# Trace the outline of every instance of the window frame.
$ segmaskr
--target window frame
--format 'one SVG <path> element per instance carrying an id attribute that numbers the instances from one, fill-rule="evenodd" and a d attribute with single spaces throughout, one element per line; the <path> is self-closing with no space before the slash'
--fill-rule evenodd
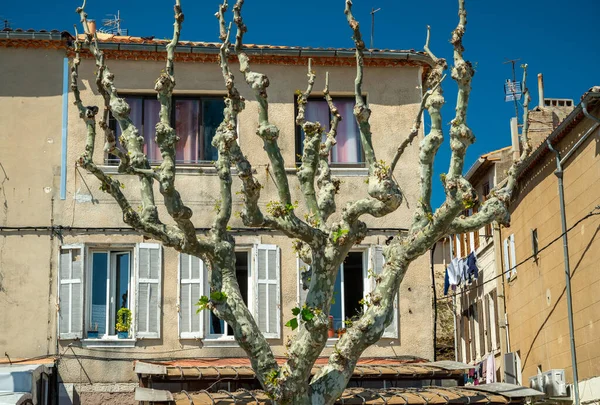
<path id="1" fill-rule="evenodd" d="M 294 160 L 297 167 L 302 164 L 301 159 L 303 149 L 301 136 L 303 128 L 295 123 L 296 118 L 298 114 L 298 102 L 297 97 L 294 97 L 294 115 L 295 138 L 294 143 L 295 147 Z M 333 168 L 362 168 L 366 167 L 364 148 L 363 148 L 359 133 L 359 142 L 361 150 L 361 162 L 333 162 L 329 161 L 330 166 Z M 336 100 L 342 99 L 355 101 L 355 95 L 331 95 L 335 106 Z M 312 100 L 325 101 L 323 96 L 308 96 L 308 103 Z M 329 125 L 331 121 L 331 111 L 329 111 L 329 122 L 325 123 Z M 366 104 L 368 105 L 367 96 L 363 95 Z M 349 117 L 343 117 L 343 119 L 350 119 Z M 351 119 L 355 119 L 353 115 Z M 330 156 L 331 158 L 331 151 Z"/>
<path id="2" fill-rule="evenodd" d="M 90 340 L 114 340 L 118 339 L 116 330 L 114 334 L 107 333 L 97 338 L 88 338 L 87 333 L 91 330 L 92 314 L 92 304 L 93 260 L 94 253 L 107 252 L 107 266 L 110 273 L 107 283 L 116 279 L 116 262 L 113 262 L 113 256 L 120 254 L 129 253 L 128 302 L 128 308 L 132 313 L 131 327 L 129 332 L 131 339 L 135 339 L 135 335 L 136 329 L 134 321 L 136 292 L 136 285 L 134 255 L 135 249 L 135 245 L 109 245 L 105 246 L 99 245 L 93 245 L 86 248 L 87 263 L 85 263 L 84 286 L 84 320 L 83 324 L 84 328 L 84 338 Z M 110 313 L 113 312 L 116 306 L 116 301 L 107 304 L 108 314 L 105 327 L 107 332 L 114 329 L 114 323 L 111 328 L 111 322 Z M 107 289 L 110 289 L 111 293 L 107 292 L 107 298 L 116 299 L 115 287 L 114 282 L 108 284 Z"/>
<path id="3" fill-rule="evenodd" d="M 237 246 L 235 252 L 236 253 L 247 253 L 248 257 L 248 284 L 247 299 L 248 303 L 246 304 L 250 313 L 254 315 L 254 294 L 253 275 L 256 271 L 253 264 L 253 246 Z M 208 310 L 204 310 L 203 323 L 205 324 L 201 326 L 205 339 L 205 340 L 213 342 L 235 342 L 235 339 L 233 335 L 221 334 L 210 334 L 210 322 L 212 311 Z M 204 268 L 204 278 L 208 282 L 206 265 Z M 224 330 L 227 331 L 228 327 L 227 322 L 223 320 L 224 326 Z M 205 283 L 205 287 L 208 287 L 208 283 Z"/>
<path id="4" fill-rule="evenodd" d="M 171 113 L 169 119 L 169 123 L 176 130 L 176 102 L 180 100 L 196 100 L 200 102 L 199 115 L 199 138 L 203 140 L 205 132 L 203 121 L 203 108 L 202 110 L 203 101 L 208 99 L 213 100 L 222 100 L 225 95 L 213 94 L 191 94 L 177 94 L 172 96 L 172 104 Z M 138 98 L 142 100 L 142 128 L 137 128 L 143 138 L 143 124 L 145 115 L 144 100 L 157 100 L 155 95 L 146 93 L 137 93 L 133 92 L 120 94 L 120 97 L 125 99 L 130 98 Z M 212 160 L 199 160 L 193 163 L 184 163 L 176 160 L 177 166 L 213 166 Z M 118 125 L 116 120 L 111 113 L 109 116 L 109 128 L 114 131 L 116 138 Z M 105 153 L 104 160 L 104 164 L 115 167 L 118 163 L 118 159 L 109 159 L 110 154 Z M 158 161 L 149 161 L 151 166 L 157 166 L 162 163 L 162 159 Z M 239 127 L 239 125 L 236 129 L 236 134 Z"/>

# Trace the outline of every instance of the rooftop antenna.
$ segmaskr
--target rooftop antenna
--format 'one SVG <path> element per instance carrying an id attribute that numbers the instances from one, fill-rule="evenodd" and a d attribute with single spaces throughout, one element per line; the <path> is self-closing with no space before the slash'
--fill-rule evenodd
<path id="1" fill-rule="evenodd" d="M 370 13 L 372 18 L 371 19 L 371 29 L 370 48 L 371 50 L 374 49 L 374 29 L 375 17 L 375 13 L 381 10 L 381 8 L 376 9 L 372 8 L 371 13 Z"/>
<path id="2" fill-rule="evenodd" d="M 11 28 L 11 22 L 9 19 L 5 18 L 2 16 L 0 16 L 0 18 L 2 21 L 3 26 L 2 29 L 5 30 L 10 30 Z"/>
<path id="3" fill-rule="evenodd" d="M 516 81 L 515 62 L 519 61 L 521 58 L 514 59 L 510 59 L 504 58 L 508 60 L 502 63 L 512 65 L 512 81 L 509 79 L 507 79 L 504 86 L 505 98 L 505 102 L 513 101 L 515 108 L 515 116 L 517 120 L 517 125 L 519 125 L 518 99 L 519 101 L 522 96 L 521 82 Z"/>
<path id="4" fill-rule="evenodd" d="M 121 29 L 121 24 L 123 20 L 120 17 L 120 11 L 119 9 L 116 15 L 112 14 L 108 14 L 111 18 L 106 19 L 102 20 L 103 27 L 98 30 L 101 32 L 115 35 L 120 36 L 124 35 L 128 35 L 128 29 Z"/>

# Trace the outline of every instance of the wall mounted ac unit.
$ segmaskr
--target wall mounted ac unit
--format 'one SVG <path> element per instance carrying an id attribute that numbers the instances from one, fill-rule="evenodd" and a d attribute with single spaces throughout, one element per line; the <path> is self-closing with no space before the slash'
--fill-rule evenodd
<path id="1" fill-rule="evenodd" d="M 565 382 L 564 369 L 553 369 L 529 378 L 531 388 L 544 392 L 549 397 L 563 397 L 568 396 L 567 386 Z"/>

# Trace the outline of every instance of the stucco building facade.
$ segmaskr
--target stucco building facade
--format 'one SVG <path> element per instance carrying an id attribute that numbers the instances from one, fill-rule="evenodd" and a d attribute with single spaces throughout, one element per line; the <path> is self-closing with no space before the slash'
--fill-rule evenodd
<path id="1" fill-rule="evenodd" d="M 520 173 L 516 200 L 511 207 L 511 226 L 502 230 L 502 240 L 510 240 L 508 253 L 511 270 L 506 279 L 506 307 L 509 325 L 510 350 L 517 354 L 519 379 L 527 386 L 530 378 L 553 369 L 564 369 L 567 383 L 573 384 L 572 354 L 570 349 L 569 314 L 567 302 L 565 258 L 570 262 L 570 275 L 576 363 L 579 380 L 579 394 L 581 403 L 596 403 L 600 398 L 600 336 L 598 332 L 600 306 L 599 237 L 600 216 L 596 215 L 585 217 L 591 212 L 598 213 L 600 197 L 600 160 L 598 156 L 600 102 L 600 88 L 595 87 L 585 94 L 576 107 L 564 100 L 562 106 L 573 110 L 560 122 L 547 122 L 545 131 L 538 120 L 538 125 L 545 134 L 537 139 L 532 153 Z M 558 184 L 556 154 L 549 148 L 548 142 L 560 156 L 564 186 L 564 209 L 568 234 L 568 257 L 564 256 L 561 221 L 561 207 Z M 542 99 L 534 117 L 551 116 L 552 100 Z"/>
<path id="2" fill-rule="evenodd" d="M 63 33 L 8 32 L 0 37 L 0 76 L 7 78 L 0 91 L 0 117 L 3 147 L 0 153 L 3 210 L 0 221 L 0 350 L 15 359 L 57 356 L 57 371 L 61 382 L 74 385 L 82 398 L 88 390 L 125 391 L 137 381 L 131 361 L 194 358 L 244 357 L 225 324 L 205 313 L 196 314 L 194 304 L 207 290 L 203 264 L 131 231 L 123 224 L 120 210 L 110 196 L 102 192 L 96 179 L 74 164 L 83 151 L 85 131 L 67 84 L 70 35 Z M 315 88 L 322 89 L 326 70 L 330 72 L 330 89 L 347 122 L 334 162 L 334 174 L 342 180 L 337 207 L 366 194 L 367 173 L 353 130 L 351 112 L 355 70 L 353 50 L 253 46 L 248 52 L 255 70 L 268 74 L 271 121 L 281 129 L 279 144 L 287 166 L 292 195 L 300 202 L 298 217 L 302 217 L 302 197 L 295 174 L 300 133 L 295 124 L 295 90 L 305 87 L 308 56 L 318 76 Z M 175 121 L 179 131 L 186 134 L 178 147 L 177 189 L 194 212 L 193 220 L 200 233 L 211 226 L 218 200 L 218 180 L 213 165 L 209 139 L 219 121 L 219 106 L 225 93 L 214 43 L 182 43 L 176 55 Z M 238 248 L 238 278 L 251 308 L 277 356 L 285 356 L 285 340 L 293 332 L 283 325 L 301 299 L 299 276 L 300 264 L 288 238 L 275 232 L 245 228 L 238 217 L 230 222 Z M 390 161 L 420 108 L 422 77 L 430 62 L 425 55 L 412 51 L 381 51 L 367 56 L 363 88 L 372 112 L 373 141 L 379 159 Z M 367 272 L 377 266 L 385 239 L 410 226 L 411 210 L 418 202 L 418 143 L 414 142 L 398 164 L 396 174 L 408 204 L 383 219 L 365 218 L 372 229 L 362 243 L 354 248 L 340 271 L 338 303 L 333 310 L 337 330 L 356 309 L 355 299 L 361 299 L 371 288 Z M 430 261 L 426 255 L 413 263 L 400 288 L 396 318 L 380 342 L 365 351 L 364 357 L 412 356 L 433 359 Z M 130 37 L 101 36 L 101 42 L 121 96 L 132 104 L 132 117 L 144 135 L 154 126 L 154 81 L 164 67 L 162 42 Z M 262 185 L 263 206 L 277 195 L 267 158 L 255 133 L 257 125 L 257 105 L 249 88 L 238 85 L 247 102 L 238 124 L 239 144 L 251 162 Z M 97 138 L 95 161 L 113 176 L 118 176 L 133 206 L 140 200 L 136 177 L 118 174 L 111 157 L 102 154 L 104 139 Z M 103 105 L 94 85 L 94 62 L 85 57 L 80 68 L 82 99 L 88 105 Z M 130 309 L 134 320 L 127 339 L 117 339 L 115 327 L 117 312 L 122 306 Z M 326 121 L 319 106 L 321 92 L 314 92 L 312 115 Z M 147 152 L 153 160 L 152 136 L 147 135 Z M 234 195 L 234 211 L 241 209 L 241 199 Z M 329 355 L 335 336 L 322 355 Z M 168 218 L 166 211 L 158 211 L 162 218 Z M 234 190 L 241 186 L 234 178 Z"/>

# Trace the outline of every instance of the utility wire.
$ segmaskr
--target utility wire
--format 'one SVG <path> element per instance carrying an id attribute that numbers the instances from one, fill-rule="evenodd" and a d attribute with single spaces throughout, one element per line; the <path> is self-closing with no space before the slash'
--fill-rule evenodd
<path id="1" fill-rule="evenodd" d="M 536 254 L 531 255 L 515 265 L 511 268 L 488 280 L 487 280 L 480 284 L 475 285 L 469 288 L 461 290 L 460 292 L 453 293 L 437 299 L 437 301 L 442 301 L 448 298 L 458 296 L 476 289 L 503 276 L 508 273 L 532 259 L 537 257 L 541 252 L 545 250 L 560 239 L 567 233 L 569 232 L 582 222 L 587 219 L 593 216 L 600 215 L 600 212 L 595 212 L 600 210 L 600 204 L 591 211 L 588 214 L 581 218 L 570 227 L 563 233 L 559 235 L 554 239 L 543 247 L 538 250 Z"/>

